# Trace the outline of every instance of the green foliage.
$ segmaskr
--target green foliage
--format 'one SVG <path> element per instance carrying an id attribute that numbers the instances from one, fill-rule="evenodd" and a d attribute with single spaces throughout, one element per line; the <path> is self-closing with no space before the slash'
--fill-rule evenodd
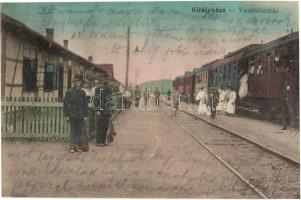
<path id="1" fill-rule="evenodd" d="M 173 89 L 172 84 L 172 80 L 157 80 L 155 81 L 150 81 L 140 85 L 140 88 L 143 92 L 146 88 L 154 90 L 155 92 L 156 87 L 158 87 L 158 90 L 162 93 L 167 93 L 169 89 L 171 92 Z"/>

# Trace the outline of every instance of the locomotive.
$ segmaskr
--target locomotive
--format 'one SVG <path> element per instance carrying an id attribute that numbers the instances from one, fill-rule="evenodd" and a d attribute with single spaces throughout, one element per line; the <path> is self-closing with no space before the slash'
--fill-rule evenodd
<path id="1" fill-rule="evenodd" d="M 299 118 L 299 32 L 294 32 L 264 44 L 252 44 L 225 55 L 222 59 L 218 59 L 203 65 L 199 68 L 194 68 L 190 73 L 185 71 L 185 74 L 176 78 L 173 83 L 174 89 L 179 91 L 182 94 L 190 94 L 201 88 L 209 88 L 214 85 L 219 88 L 223 88 L 227 86 L 237 92 L 237 111 L 243 113 L 257 113 L 265 119 L 274 120 L 279 120 L 280 116 L 280 98 L 285 80 L 290 79 L 292 83 L 292 91 L 294 95 L 293 106 L 296 111 L 294 118 L 297 122 Z"/>

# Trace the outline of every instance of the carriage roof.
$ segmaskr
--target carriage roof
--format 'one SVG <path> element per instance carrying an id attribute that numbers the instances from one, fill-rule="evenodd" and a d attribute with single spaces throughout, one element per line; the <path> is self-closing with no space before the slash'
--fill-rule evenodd
<path id="1" fill-rule="evenodd" d="M 261 48 L 256 49 L 252 51 L 246 55 L 247 57 L 263 52 L 269 51 L 273 49 L 281 47 L 287 44 L 296 40 L 298 40 L 299 36 L 299 32 L 297 31 L 298 32 L 291 33 L 282 37 L 276 39 L 265 44 L 263 44 Z"/>
<path id="2" fill-rule="evenodd" d="M 216 69 L 230 63 L 239 61 L 240 60 L 244 58 L 249 52 L 255 50 L 253 49 L 258 49 L 263 45 L 259 44 L 252 44 L 241 48 L 233 52 L 231 52 L 224 56 L 224 58 L 216 61 L 212 66 L 212 69 Z"/>
<path id="3" fill-rule="evenodd" d="M 216 69 L 227 64 L 238 61 L 244 56 L 244 52 L 241 52 L 241 53 L 234 55 L 233 56 L 218 60 L 218 61 L 213 64 L 212 69 Z"/>

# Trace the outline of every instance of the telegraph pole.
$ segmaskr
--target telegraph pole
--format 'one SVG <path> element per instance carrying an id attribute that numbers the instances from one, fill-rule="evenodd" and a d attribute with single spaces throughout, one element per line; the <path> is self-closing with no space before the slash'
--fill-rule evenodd
<path id="1" fill-rule="evenodd" d="M 126 66 L 126 76 L 125 87 L 127 90 L 128 86 L 128 80 L 129 64 L 129 57 L 130 41 L 130 26 L 128 26 L 127 39 L 127 59 L 126 63 L 127 61 Z"/>
<path id="2" fill-rule="evenodd" d="M 137 87 L 137 73 L 138 69 L 136 67 L 135 81 L 136 79 L 135 84 Z"/>

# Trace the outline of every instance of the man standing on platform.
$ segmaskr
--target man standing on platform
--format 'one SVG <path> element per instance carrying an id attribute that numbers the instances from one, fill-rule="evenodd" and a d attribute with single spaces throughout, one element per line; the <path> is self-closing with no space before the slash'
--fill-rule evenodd
<path id="1" fill-rule="evenodd" d="M 208 94 L 208 104 L 210 108 L 211 118 L 215 118 L 216 112 L 216 108 L 219 102 L 219 93 L 216 87 L 214 86 L 212 86 L 209 91 Z"/>
<path id="2" fill-rule="evenodd" d="M 147 109 L 149 98 L 149 92 L 147 88 L 145 88 L 145 91 L 143 93 L 144 105 L 146 109 Z"/>
<path id="3" fill-rule="evenodd" d="M 66 120 L 71 122 L 70 123 L 71 134 L 70 139 L 70 153 L 74 153 L 76 151 L 82 151 L 80 148 L 80 144 L 83 137 L 84 131 L 83 133 L 84 120 L 86 120 L 88 116 L 88 105 L 87 98 L 85 92 L 81 89 L 82 83 L 82 76 L 78 75 L 75 75 L 74 78 L 73 83 L 74 81 L 74 87 L 70 88 L 66 93 L 64 100 L 64 115 L 66 116 Z"/>
<path id="4" fill-rule="evenodd" d="M 294 131 L 295 125 L 293 117 L 293 110 L 292 103 L 293 99 L 292 95 L 292 89 L 289 78 L 286 79 L 288 80 L 285 80 L 283 88 L 281 94 L 281 112 L 282 122 L 282 126 L 281 130 L 286 130 L 289 124 L 292 126 L 292 130 Z"/>
<path id="5" fill-rule="evenodd" d="M 139 89 L 139 86 L 137 85 L 135 90 L 133 94 L 135 96 L 133 96 L 135 104 L 135 107 L 138 107 L 139 106 L 139 102 L 141 98 L 141 93 Z"/>
<path id="6" fill-rule="evenodd" d="M 158 108 L 160 105 L 160 90 L 159 92 L 158 87 L 156 87 L 156 89 L 154 93 L 156 101 Z"/>
<path id="7" fill-rule="evenodd" d="M 169 102 L 171 99 L 171 90 L 169 89 L 167 93 L 167 96 Z"/>
<path id="8" fill-rule="evenodd" d="M 97 124 L 96 141 L 96 145 L 101 146 L 107 146 L 106 139 L 109 126 L 110 119 L 112 115 L 113 110 L 110 106 L 109 102 L 111 101 L 112 90 L 109 85 L 109 77 L 105 77 L 104 80 L 103 85 L 97 88 L 96 87 L 95 96 L 99 97 L 100 98 L 95 98 L 94 105 L 97 109 L 98 108 L 96 113 L 97 117 Z"/>

